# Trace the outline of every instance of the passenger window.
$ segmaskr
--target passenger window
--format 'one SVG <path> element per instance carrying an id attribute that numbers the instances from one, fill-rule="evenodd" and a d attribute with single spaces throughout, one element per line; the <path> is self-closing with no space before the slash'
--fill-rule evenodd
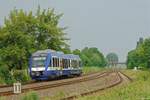
<path id="1" fill-rule="evenodd" d="M 75 60 L 72 60 L 71 63 L 72 67 L 75 67 L 76 65 L 76 64 Z"/>
<path id="2" fill-rule="evenodd" d="M 68 59 L 68 67 L 70 67 L 70 59 Z"/>
<path id="3" fill-rule="evenodd" d="M 55 67 L 59 67 L 59 58 L 54 58 L 52 59 L 53 61 L 53 65 L 51 66 Z"/>
<path id="4" fill-rule="evenodd" d="M 62 63 L 64 69 L 65 67 L 65 59 L 62 59 Z"/>
<path id="5" fill-rule="evenodd" d="M 73 67 L 73 60 L 71 60 L 71 67 Z"/>
<path id="6" fill-rule="evenodd" d="M 55 62 L 54 64 L 55 59 L 53 58 L 52 57 L 53 63 L 52 61 L 53 65 L 52 63 L 53 68 L 55 65 L 54 66 Z"/>
<path id="7" fill-rule="evenodd" d="M 59 58 L 57 58 L 57 67 L 59 67 Z"/>
<path id="8" fill-rule="evenodd" d="M 62 59 L 60 57 L 59 61 L 60 65 L 59 63 L 59 67 L 63 67 L 62 63 Z"/>
<path id="9" fill-rule="evenodd" d="M 56 62 L 56 67 L 59 67 L 59 59 L 57 58 L 55 58 Z"/>
<path id="10" fill-rule="evenodd" d="M 65 68 L 68 68 L 67 58 L 66 60 L 65 58 Z"/>
<path id="11" fill-rule="evenodd" d="M 67 68 L 69 67 L 68 63 L 68 59 L 64 59 L 64 64 L 65 62 L 64 67 Z"/>

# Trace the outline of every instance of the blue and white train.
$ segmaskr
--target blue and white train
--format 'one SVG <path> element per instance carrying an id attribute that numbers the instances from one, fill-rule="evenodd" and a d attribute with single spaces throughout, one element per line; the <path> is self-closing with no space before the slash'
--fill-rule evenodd
<path id="1" fill-rule="evenodd" d="M 82 73 L 82 66 L 80 57 L 78 55 L 70 54 L 64 54 L 63 52 L 59 52 L 48 49 L 46 50 L 41 50 L 34 53 L 32 55 L 29 62 L 29 71 L 30 75 L 33 80 L 48 80 L 46 79 L 62 76 L 69 76 L 76 75 L 80 76 Z"/>

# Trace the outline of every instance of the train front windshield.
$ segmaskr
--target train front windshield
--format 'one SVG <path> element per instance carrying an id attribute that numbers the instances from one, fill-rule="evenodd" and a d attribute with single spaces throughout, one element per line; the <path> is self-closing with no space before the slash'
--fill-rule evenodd
<path id="1" fill-rule="evenodd" d="M 46 57 L 33 57 L 32 63 L 32 67 L 44 67 L 45 63 Z"/>

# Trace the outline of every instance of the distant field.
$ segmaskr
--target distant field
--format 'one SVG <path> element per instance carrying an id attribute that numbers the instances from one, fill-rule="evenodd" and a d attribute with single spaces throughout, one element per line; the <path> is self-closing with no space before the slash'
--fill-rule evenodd
<path id="1" fill-rule="evenodd" d="M 133 82 L 132 82 L 128 84 L 118 86 L 111 89 L 106 90 L 101 93 L 97 93 L 92 95 L 87 96 L 78 98 L 78 100 L 150 100 L 150 70 L 148 71 L 138 71 L 128 70 L 124 70 L 123 72 L 132 78 L 133 78 Z"/>

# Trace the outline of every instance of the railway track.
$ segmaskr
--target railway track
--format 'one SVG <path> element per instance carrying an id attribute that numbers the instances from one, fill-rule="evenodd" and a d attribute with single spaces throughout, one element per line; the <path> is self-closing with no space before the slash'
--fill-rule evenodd
<path id="1" fill-rule="evenodd" d="M 42 84 L 44 85 L 38 85 L 36 84 L 40 84 L 40 82 L 39 82 L 37 83 L 33 83 L 35 82 L 26 84 L 27 85 L 34 85 L 32 86 L 27 87 L 27 86 L 24 88 L 22 88 L 22 93 L 33 90 L 40 90 L 44 89 L 57 87 L 65 85 L 73 84 L 81 82 L 83 82 L 96 79 L 100 78 L 104 76 L 106 76 L 110 73 L 113 73 L 111 72 L 98 72 L 96 73 L 88 75 L 90 76 L 86 75 L 82 75 L 84 76 L 77 78 L 79 79 L 72 79 L 68 81 L 64 81 L 62 80 L 61 82 L 61 80 L 57 82 L 57 81 L 52 84 L 43 84 L 45 83 L 43 82 L 41 82 L 42 83 L 44 83 Z M 1 87 L 0 90 L 0 96 L 6 96 L 15 95 L 12 90 L 13 87 L 11 86 L 3 86 L 5 87 Z"/>
<path id="2" fill-rule="evenodd" d="M 88 83 L 88 81 L 92 81 L 93 79 L 93 81 L 98 80 L 102 78 L 102 79 L 109 76 L 110 78 L 113 73 L 117 74 L 115 76 L 117 80 L 115 80 L 108 85 L 100 88 L 96 88 L 95 90 L 83 92 L 79 94 L 81 95 L 79 96 L 83 96 L 98 92 L 103 90 L 109 88 L 113 87 L 121 83 L 122 83 L 123 79 L 120 74 L 124 75 L 126 77 L 130 80 L 133 80 L 131 79 L 127 76 L 121 72 L 119 71 L 109 71 L 105 72 L 99 72 L 88 75 L 84 75 L 84 76 L 71 79 L 63 80 L 58 80 L 54 82 L 52 80 L 52 84 L 50 81 L 49 84 L 44 84 L 46 83 L 42 82 L 43 84 L 39 86 L 40 85 L 36 85 L 41 83 L 36 83 L 28 84 L 26 85 L 31 85 L 31 86 L 23 88 L 22 91 L 23 93 L 27 92 L 31 90 L 37 90 L 35 91 L 41 90 L 48 89 L 52 88 L 65 87 L 66 84 L 67 86 L 70 85 L 77 84 L 81 82 L 85 82 L 86 84 L 86 80 Z M 0 88 L 0 92 L 0 96 L 11 96 L 15 95 L 15 96 L 17 95 L 13 94 L 12 90 L 5 91 L 1 91 L 1 90 L 5 88 L 6 89 L 11 87 L 2 87 L 4 88 Z M 67 97 L 61 99 L 63 100 L 70 100 L 78 97 L 79 95 L 74 95 L 70 96 Z"/>
<path id="3" fill-rule="evenodd" d="M 79 95 L 75 95 L 64 98 L 60 99 L 63 100 L 72 100 L 78 97 L 79 96 L 84 96 L 88 95 L 99 92 L 106 89 L 111 88 L 117 85 L 122 83 L 123 79 L 120 74 L 124 75 L 128 80 L 132 81 L 132 79 L 128 76 L 122 72 L 120 71 L 115 72 L 117 73 L 118 80 L 105 87 L 101 88 L 91 91 L 83 93 L 82 93 Z"/>

